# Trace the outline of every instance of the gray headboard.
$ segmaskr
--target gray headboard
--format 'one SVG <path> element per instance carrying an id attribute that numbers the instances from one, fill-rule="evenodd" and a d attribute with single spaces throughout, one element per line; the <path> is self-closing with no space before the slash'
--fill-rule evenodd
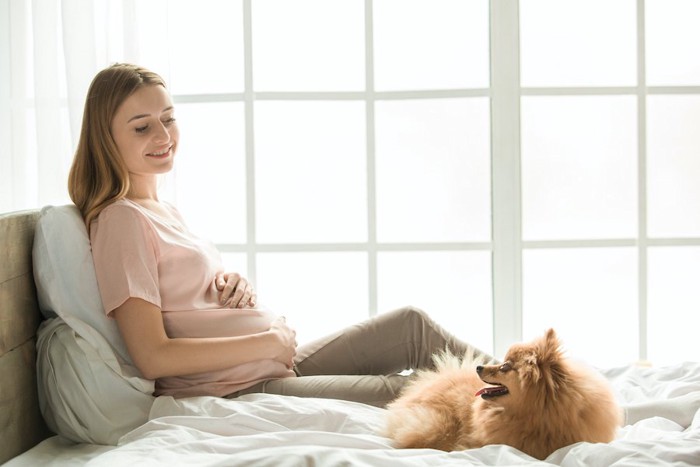
<path id="1" fill-rule="evenodd" d="M 32 270 L 32 248 L 35 225 L 39 215 L 37 210 L 0 214 L 0 464 L 29 449 L 51 434 L 41 416 L 37 393 L 36 362 L 36 331 L 42 319 L 37 302 Z"/>

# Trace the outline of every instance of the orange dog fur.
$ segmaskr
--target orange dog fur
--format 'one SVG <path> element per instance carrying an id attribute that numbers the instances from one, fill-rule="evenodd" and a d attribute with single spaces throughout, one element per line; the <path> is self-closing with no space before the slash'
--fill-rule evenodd
<path id="1" fill-rule="evenodd" d="M 515 344 L 508 351 L 503 364 L 483 366 L 469 357 L 460 358 L 447 353 L 435 355 L 436 370 L 419 371 L 400 396 L 388 406 L 385 435 L 394 439 L 398 448 L 432 448 L 449 451 L 480 447 L 491 444 L 507 444 L 541 461 L 557 449 L 578 442 L 604 443 L 612 441 L 621 422 L 622 413 L 607 382 L 595 372 L 564 357 L 559 339 L 552 328 L 543 336 L 529 343 Z"/>

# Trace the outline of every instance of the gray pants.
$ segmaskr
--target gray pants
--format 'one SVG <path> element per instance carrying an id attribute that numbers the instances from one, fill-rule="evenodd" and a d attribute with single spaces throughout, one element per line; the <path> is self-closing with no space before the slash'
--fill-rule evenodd
<path id="1" fill-rule="evenodd" d="M 432 354 L 447 349 L 460 356 L 469 350 L 469 346 L 452 335 L 436 323 L 423 311 L 411 306 L 382 314 L 300 347 L 295 358 L 297 377 L 268 380 L 227 396 L 232 398 L 251 393 L 266 393 L 295 396 L 339 399 L 359 402 L 382 407 L 396 398 L 409 377 L 397 374 L 408 369 L 423 369 L 433 367 Z M 484 354 L 476 349 L 475 355 Z"/>

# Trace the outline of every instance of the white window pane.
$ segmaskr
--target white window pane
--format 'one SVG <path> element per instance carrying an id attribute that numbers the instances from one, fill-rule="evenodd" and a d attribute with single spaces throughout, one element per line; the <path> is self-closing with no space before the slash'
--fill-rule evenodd
<path id="1" fill-rule="evenodd" d="M 465 88 L 482 88 L 489 86 L 489 2 L 484 0 L 473 1 L 453 0 L 375 0 L 373 4 L 375 89 L 384 90 Z"/>
<path id="2" fill-rule="evenodd" d="M 278 314 L 287 316 L 287 323 L 297 331 L 297 342 L 301 344 L 329 334 L 368 318 L 368 269 L 366 253 L 346 252 L 331 252 L 329 253 L 267 253 L 258 255 L 257 270 L 257 288 L 259 302 Z"/>
<path id="3" fill-rule="evenodd" d="M 490 241 L 490 146 L 489 103 L 487 98 L 398 101 L 383 101 L 376 104 L 377 237 L 380 242 L 447 241 Z"/>
<path id="4" fill-rule="evenodd" d="M 646 66 L 647 80 L 647 85 L 700 85 L 700 62 L 697 58 L 697 46 L 700 42 L 700 29 L 697 24 L 700 17 L 700 3 L 696 0 L 646 0 L 645 5 Z"/>
<path id="5" fill-rule="evenodd" d="M 382 252 L 378 254 L 378 310 L 383 312 L 410 305 L 423 309 L 437 322 L 459 338 L 486 352 L 493 353 L 493 329 L 491 267 L 491 254 L 486 251 L 442 251 L 440 252 Z"/>
<path id="6" fill-rule="evenodd" d="M 648 234 L 653 237 L 670 237 L 700 236 L 700 132 L 697 125 L 700 120 L 700 96 L 675 95 L 673 96 L 649 96 L 647 110 L 647 163 L 648 197 Z"/>
<path id="7" fill-rule="evenodd" d="M 168 27 L 169 35 L 171 81 L 170 86 L 173 93 L 182 94 L 242 92 L 244 78 L 242 0 L 200 0 L 196 2 L 196 8 L 190 0 L 170 0 L 168 4 L 169 23 Z"/>
<path id="8" fill-rule="evenodd" d="M 160 74 L 166 81 L 173 94 L 243 92 L 243 43 L 242 2 L 225 0 L 201 0 L 194 9 L 188 0 L 150 0 L 146 2 L 134 2 L 136 11 L 136 37 L 128 37 L 124 40 L 130 45 L 124 49 L 133 49 L 138 53 L 138 57 L 124 57 L 125 60 L 134 61 Z"/>
<path id="9" fill-rule="evenodd" d="M 520 2 L 521 82 L 523 86 L 611 86 L 636 84 L 636 0 L 528 0 Z"/>
<path id="10" fill-rule="evenodd" d="M 635 237 L 637 230 L 637 131 L 636 98 L 629 96 L 593 96 L 551 97 L 523 97 L 522 112 L 522 180 L 523 206 L 523 238 L 527 240 L 588 238 Z"/>
<path id="11" fill-rule="evenodd" d="M 365 88 L 364 2 L 349 0 L 322 0 L 257 0 L 252 3 L 254 88 L 258 91 L 318 91 L 361 90 Z"/>
<path id="12" fill-rule="evenodd" d="M 524 250 L 523 255 L 523 334 L 526 341 L 543 334 L 546 329 L 552 327 L 557 331 L 571 355 L 600 367 L 609 367 L 628 364 L 638 359 L 638 306 L 637 257 L 635 248 L 608 248 L 604 249 L 583 248 L 579 249 Z"/>
<path id="13" fill-rule="evenodd" d="M 700 361 L 700 347 L 697 335 L 700 328 L 700 288 L 698 288 L 698 279 L 700 275 L 700 247 L 667 247 L 665 248 L 650 248 L 648 259 L 648 282 L 649 286 L 648 305 L 648 358 L 655 365 L 675 364 L 681 361 Z"/>
<path id="14" fill-rule="evenodd" d="M 111 2 L 107 14 L 111 17 L 116 15 L 123 16 L 122 20 L 134 28 L 136 33 L 135 37 L 121 23 L 111 22 L 113 28 L 110 32 L 110 36 L 115 33 L 122 41 L 114 41 L 108 38 L 107 43 L 109 50 L 107 58 L 122 61 L 134 62 L 155 72 L 164 78 L 169 87 L 171 86 L 170 59 L 170 36 L 167 32 L 169 28 L 168 4 L 168 0 L 152 0 L 145 2 L 134 2 L 135 20 L 132 24 L 128 19 L 129 13 L 126 8 L 116 2 Z M 129 56 L 134 52 L 137 56 Z M 98 5 L 103 2 L 94 2 Z"/>
<path id="15" fill-rule="evenodd" d="M 256 103 L 255 119 L 256 139 L 256 168 L 257 240 L 264 243 L 313 242 L 342 242 L 365 241 L 367 237 L 367 221 L 365 117 L 364 103 L 357 102 L 267 102 Z"/>
<path id="16" fill-rule="evenodd" d="M 225 272 L 236 272 L 247 278 L 247 279 L 253 281 L 249 274 L 248 269 L 247 255 L 244 253 L 233 253 L 229 252 L 227 253 L 221 253 L 222 259 L 224 266 Z M 257 284 L 252 284 L 256 291 L 257 294 Z"/>
<path id="17" fill-rule="evenodd" d="M 246 189 L 244 123 L 243 103 L 223 103 L 191 104 L 176 104 L 176 116 L 180 131 L 180 142 L 175 161 L 176 202 L 191 230 L 217 243 L 243 243 L 246 239 Z"/>

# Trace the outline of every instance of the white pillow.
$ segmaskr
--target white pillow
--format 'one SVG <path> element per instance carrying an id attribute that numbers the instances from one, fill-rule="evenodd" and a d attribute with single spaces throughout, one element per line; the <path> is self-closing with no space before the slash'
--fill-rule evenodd
<path id="1" fill-rule="evenodd" d="M 98 289 L 87 231 L 77 208 L 73 205 L 47 206 L 42 210 L 36 226 L 33 250 L 33 269 L 40 309 L 47 319 L 38 330 L 37 355 L 37 366 L 40 406 L 49 427 L 55 432 L 75 441 L 102 444 L 116 444 L 118 437 L 146 422 L 153 400 L 154 382 L 142 378 L 131 362 L 115 321 L 105 316 Z"/>
<path id="2" fill-rule="evenodd" d="M 92 328 L 84 327 L 80 334 L 70 327 L 60 318 L 53 318 L 43 322 L 38 332 L 37 347 L 37 374 L 40 409 L 49 428 L 56 433 L 75 442 L 109 445 L 116 445 L 122 436 L 147 422 L 150 410 L 154 401 L 152 381 L 146 380 L 133 373 L 133 368 L 120 364 L 108 343 Z M 89 339 L 84 339 L 81 335 L 88 335 Z M 97 347 L 94 342 L 100 343 Z"/>
<path id="3" fill-rule="evenodd" d="M 107 317 L 104 312 L 95 274 L 90 242 L 84 222 L 76 206 L 72 205 L 48 206 L 43 208 L 36 226 L 33 249 L 33 269 L 40 309 L 46 318 L 58 316 L 75 329 L 77 320 L 93 328 L 106 339 L 122 360 L 131 364 L 131 360 L 114 320 Z"/>

